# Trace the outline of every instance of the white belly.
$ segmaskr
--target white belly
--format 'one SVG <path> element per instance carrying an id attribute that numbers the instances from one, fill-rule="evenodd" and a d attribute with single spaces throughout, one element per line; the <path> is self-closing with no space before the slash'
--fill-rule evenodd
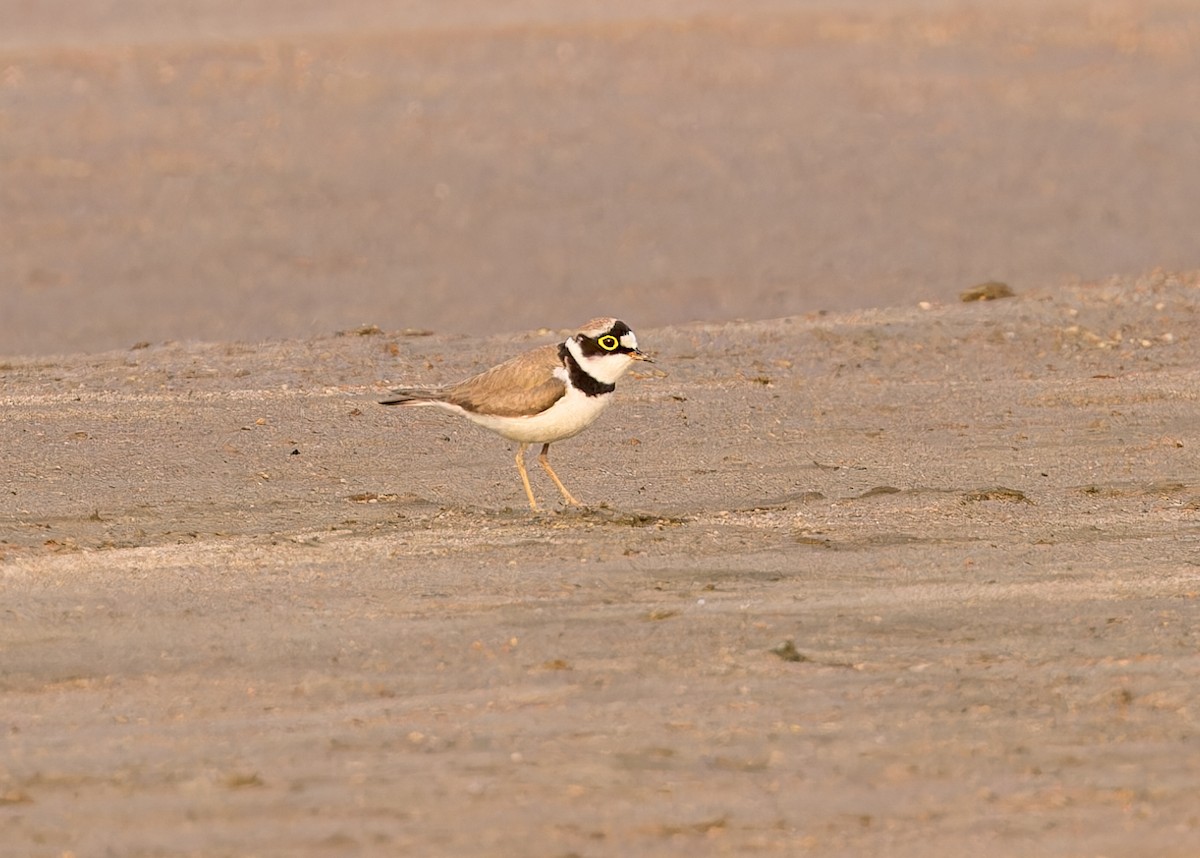
<path id="1" fill-rule="evenodd" d="M 463 412 L 473 421 L 509 439 L 523 443 L 550 443 L 575 436 L 592 423 L 607 406 L 612 398 L 612 393 L 595 396 L 589 396 L 569 387 L 567 393 L 550 408 L 539 414 L 527 417 L 502 417 Z"/>

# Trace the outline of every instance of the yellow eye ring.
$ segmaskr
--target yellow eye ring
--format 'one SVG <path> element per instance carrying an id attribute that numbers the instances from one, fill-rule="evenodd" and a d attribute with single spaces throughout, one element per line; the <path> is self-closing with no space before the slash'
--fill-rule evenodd
<path id="1" fill-rule="evenodd" d="M 597 341 L 601 348 L 607 351 L 615 351 L 619 346 L 619 341 L 614 335 L 602 335 Z"/>

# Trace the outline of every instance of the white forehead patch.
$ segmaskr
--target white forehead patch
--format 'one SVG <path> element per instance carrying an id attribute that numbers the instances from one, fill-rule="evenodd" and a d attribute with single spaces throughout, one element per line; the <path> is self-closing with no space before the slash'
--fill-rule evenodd
<path id="1" fill-rule="evenodd" d="M 621 336 L 620 341 L 621 345 L 629 349 L 637 349 L 637 341 L 636 337 L 632 331 L 631 331 Z"/>

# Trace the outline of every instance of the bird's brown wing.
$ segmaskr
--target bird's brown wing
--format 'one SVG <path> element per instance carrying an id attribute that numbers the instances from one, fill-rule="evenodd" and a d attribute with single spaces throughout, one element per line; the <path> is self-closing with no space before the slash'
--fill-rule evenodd
<path id="1" fill-rule="evenodd" d="M 547 345 L 515 357 L 486 371 L 443 390 L 440 398 L 471 412 L 506 417 L 514 417 L 539 413 L 549 408 L 566 393 L 566 383 L 554 375 L 552 371 L 562 366 L 557 345 Z"/>

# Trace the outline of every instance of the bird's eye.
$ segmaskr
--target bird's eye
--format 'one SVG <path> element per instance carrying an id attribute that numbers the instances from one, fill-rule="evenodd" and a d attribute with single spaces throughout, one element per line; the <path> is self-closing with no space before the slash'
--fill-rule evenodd
<path id="1" fill-rule="evenodd" d="M 601 348 L 609 352 L 616 350 L 619 346 L 619 341 L 615 336 L 609 335 L 602 335 L 597 341 Z"/>

